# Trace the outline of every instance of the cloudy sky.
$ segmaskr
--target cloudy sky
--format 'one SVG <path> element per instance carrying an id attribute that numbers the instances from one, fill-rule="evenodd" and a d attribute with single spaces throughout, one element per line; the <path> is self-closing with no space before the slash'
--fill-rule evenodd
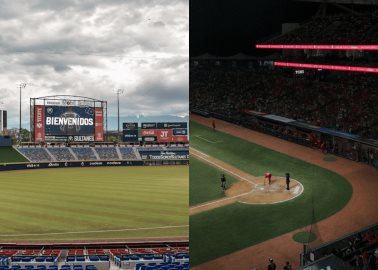
<path id="1" fill-rule="evenodd" d="M 188 88 L 189 0 L 183 0 L 11 0 L 0 0 L 0 108 L 8 109 L 8 127 L 18 127 L 19 107 L 19 91 L 16 85 L 24 81 L 27 85 L 23 92 L 22 103 L 23 127 L 29 127 L 29 98 L 50 95 L 78 95 L 96 98 L 108 101 L 108 116 L 117 115 L 115 89 L 124 89 L 125 93 L 120 97 L 121 115 L 176 115 L 183 116 L 188 114 Z"/>

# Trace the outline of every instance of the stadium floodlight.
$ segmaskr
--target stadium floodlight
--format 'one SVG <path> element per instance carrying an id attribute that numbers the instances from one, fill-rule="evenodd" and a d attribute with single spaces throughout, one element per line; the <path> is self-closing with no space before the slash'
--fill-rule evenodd
<path id="1" fill-rule="evenodd" d="M 331 65 L 317 64 L 296 63 L 290 62 L 273 62 L 273 65 L 276 66 L 286 67 L 299 68 L 321 69 L 329 70 L 348 71 L 357 72 L 361 72 L 378 73 L 378 68 L 370 67 L 350 66 Z"/>
<path id="2" fill-rule="evenodd" d="M 19 140 L 20 144 L 22 140 L 21 135 L 22 121 L 22 117 L 21 108 L 22 110 L 21 102 L 22 92 L 22 88 L 25 88 L 26 87 L 26 83 L 20 83 L 17 85 L 19 88 L 20 98 L 19 111 L 20 109 L 19 114 Z"/>
<path id="3" fill-rule="evenodd" d="M 332 45 L 310 44 L 289 44 L 291 45 L 285 44 L 257 44 L 256 47 L 258 49 L 297 49 L 318 50 L 359 50 L 361 51 L 366 50 L 378 50 L 378 45 Z"/>
<path id="4" fill-rule="evenodd" d="M 118 111 L 117 110 L 118 117 L 118 134 L 117 132 L 118 143 L 120 140 L 120 121 L 119 106 L 119 95 L 124 93 L 124 90 L 122 89 L 119 89 L 115 90 L 115 91 L 117 95 L 117 103 Z"/>

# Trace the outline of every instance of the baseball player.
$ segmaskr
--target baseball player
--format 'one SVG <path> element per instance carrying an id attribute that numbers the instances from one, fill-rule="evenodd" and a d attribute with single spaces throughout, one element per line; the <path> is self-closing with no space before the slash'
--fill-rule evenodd
<path id="1" fill-rule="evenodd" d="M 268 179 L 268 182 L 270 186 L 271 184 L 271 180 L 272 174 L 270 172 L 266 172 L 265 174 L 264 183 L 265 186 L 265 180 Z"/>
<path id="2" fill-rule="evenodd" d="M 222 174 L 221 179 L 221 186 L 224 192 L 226 189 L 226 179 L 224 174 Z"/>

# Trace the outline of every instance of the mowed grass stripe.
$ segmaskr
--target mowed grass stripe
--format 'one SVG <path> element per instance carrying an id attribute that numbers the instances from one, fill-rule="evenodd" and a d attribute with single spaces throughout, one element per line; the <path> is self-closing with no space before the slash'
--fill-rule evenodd
<path id="1" fill-rule="evenodd" d="M 3 189 L 0 210 L 2 214 L 0 218 L 0 234 L 20 234 L 30 232 L 60 232 L 70 230 L 81 231 L 118 229 L 139 227 L 166 226 L 188 224 L 188 166 L 172 166 L 168 167 L 147 167 L 93 168 L 57 169 L 22 171 L 0 173 L 0 183 Z M 120 232 L 118 233 L 103 233 L 103 237 L 112 237 L 121 238 L 135 236 L 135 232 Z M 31 237 L 35 239 L 77 239 L 74 235 L 68 236 L 51 236 Z M 151 235 L 167 234 L 166 232 L 140 232 L 139 237 Z M 188 229 L 173 229 L 169 234 L 180 233 L 187 235 Z M 80 239 L 93 239 L 90 233 L 82 235 Z M 17 239 L 27 239 L 27 237 L 17 237 Z"/>

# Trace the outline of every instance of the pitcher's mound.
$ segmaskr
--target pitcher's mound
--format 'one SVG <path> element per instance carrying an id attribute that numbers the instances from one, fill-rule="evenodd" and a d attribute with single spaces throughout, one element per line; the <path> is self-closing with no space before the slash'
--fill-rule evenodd
<path id="1" fill-rule="evenodd" d="M 287 201 L 294 198 L 298 196 L 302 193 L 304 189 L 302 184 L 298 181 L 293 179 L 290 182 L 290 190 L 286 190 L 286 179 L 283 177 L 273 177 L 270 185 L 269 186 L 267 179 L 264 185 L 264 177 L 254 177 L 252 181 L 240 181 L 235 183 L 230 187 L 226 191 L 226 197 L 233 197 L 238 196 L 238 201 L 242 203 L 255 204 L 269 204 L 282 202 Z"/>

